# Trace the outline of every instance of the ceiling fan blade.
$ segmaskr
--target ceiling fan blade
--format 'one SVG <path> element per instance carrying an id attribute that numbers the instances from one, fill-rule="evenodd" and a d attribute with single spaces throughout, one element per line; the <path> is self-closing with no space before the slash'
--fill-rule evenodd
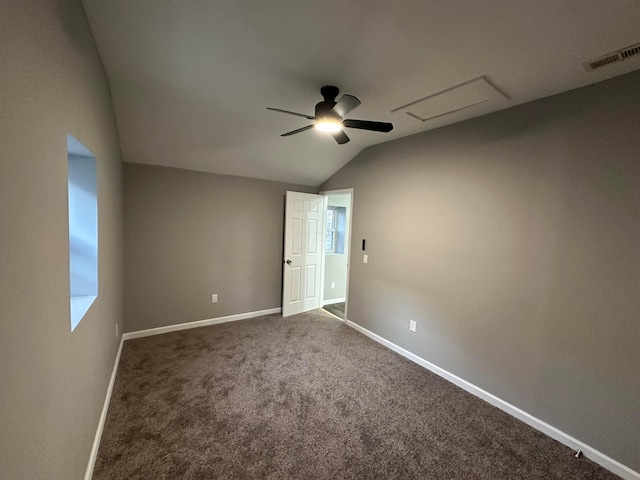
<path id="1" fill-rule="evenodd" d="M 341 97 L 341 98 L 332 109 L 341 118 L 343 118 L 351 111 L 361 104 L 360 100 L 354 96 L 346 94 Z"/>
<path id="2" fill-rule="evenodd" d="M 309 125 L 283 134 L 281 135 L 282 137 L 289 136 L 305 131 L 314 127 L 314 125 Z"/>
<path id="3" fill-rule="evenodd" d="M 312 120 L 316 117 L 303 114 L 289 111 L 270 107 L 265 107 L 269 110 L 275 111 L 288 114 L 293 115 L 311 120 Z"/>
<path id="4" fill-rule="evenodd" d="M 349 137 L 347 136 L 343 130 L 341 130 L 337 132 L 332 132 L 332 135 L 338 144 L 342 145 L 350 141 Z"/>
<path id="5" fill-rule="evenodd" d="M 343 124 L 345 127 L 361 129 L 373 131 L 384 132 L 389 132 L 393 129 L 393 125 L 391 123 L 370 121 L 360 120 L 346 119 L 348 120 L 343 120 Z"/>

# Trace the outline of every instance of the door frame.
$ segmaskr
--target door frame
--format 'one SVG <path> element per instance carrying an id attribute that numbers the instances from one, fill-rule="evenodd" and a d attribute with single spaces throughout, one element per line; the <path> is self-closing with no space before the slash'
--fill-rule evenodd
<path id="1" fill-rule="evenodd" d="M 319 194 L 324 196 L 341 194 L 339 195 L 349 194 L 351 198 L 349 217 L 349 239 L 348 239 L 346 252 L 347 256 L 347 274 L 345 294 L 345 312 L 343 321 L 347 322 L 348 318 L 349 288 L 351 263 L 351 248 L 353 236 L 353 228 L 354 200 L 354 188 L 347 188 L 343 189 L 320 191 Z M 325 262 L 326 252 L 323 251 L 321 287 L 321 304 L 324 300 Z M 325 215 L 326 211 L 327 201 L 325 201 Z M 324 304 L 320 306 L 323 308 Z"/>

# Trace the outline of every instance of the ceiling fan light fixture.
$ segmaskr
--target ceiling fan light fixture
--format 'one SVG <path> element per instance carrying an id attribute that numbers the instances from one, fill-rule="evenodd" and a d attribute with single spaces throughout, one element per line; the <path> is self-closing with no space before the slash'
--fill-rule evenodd
<path id="1" fill-rule="evenodd" d="M 339 120 L 331 118 L 323 118 L 317 120 L 315 124 L 315 128 L 320 131 L 324 132 L 335 133 L 341 131 L 342 127 L 342 123 Z"/>
<path id="2" fill-rule="evenodd" d="M 281 134 L 281 137 L 288 137 L 314 128 L 323 132 L 330 133 L 334 140 L 340 145 L 347 144 L 350 140 L 342 128 L 351 128 L 379 132 L 390 132 L 393 128 L 392 123 L 350 119 L 345 117 L 362 102 L 353 95 L 345 94 L 336 102 L 336 98 L 339 92 L 338 88 L 334 86 L 325 86 L 320 89 L 324 100 L 316 104 L 313 116 L 281 109 L 269 107 L 266 109 L 312 120 L 312 124 Z"/>

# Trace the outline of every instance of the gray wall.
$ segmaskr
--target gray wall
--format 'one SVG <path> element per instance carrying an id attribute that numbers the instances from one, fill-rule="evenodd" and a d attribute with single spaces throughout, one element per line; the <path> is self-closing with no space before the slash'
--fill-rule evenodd
<path id="1" fill-rule="evenodd" d="M 572 435 L 640 472 L 640 134 L 640 71 L 622 77 L 437 130 L 368 148 L 320 187 L 324 190 L 355 187 L 349 307 L 349 319 Z M 366 238 L 370 264 L 362 265 L 361 239 Z M 409 319 L 418 320 L 417 334 L 408 332 Z"/>
<path id="2" fill-rule="evenodd" d="M 230 176 L 218 175 L 172 168 L 126 163 L 124 169 L 125 286 L 125 322 L 127 332 L 279 307 L 281 302 L 284 195 L 287 190 L 317 193 L 317 188 Z M 217 304 L 210 303 L 213 292 L 220 296 Z"/>
<path id="3" fill-rule="evenodd" d="M 119 343 L 115 335 L 115 323 L 122 325 L 121 161 L 108 84 L 80 2 L 57 0 L 11 0 L 3 2 L 0 23 L 0 380 L 0 477 L 8 479 L 56 479 L 73 480 L 83 478 Z M 69 303 L 69 257 L 67 199 L 67 133 L 71 133 L 96 155 L 99 198 L 99 296 L 74 332 L 70 332 Z"/>

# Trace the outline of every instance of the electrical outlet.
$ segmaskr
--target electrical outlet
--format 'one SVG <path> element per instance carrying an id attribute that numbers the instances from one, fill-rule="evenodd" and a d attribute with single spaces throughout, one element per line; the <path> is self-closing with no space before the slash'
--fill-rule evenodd
<path id="1" fill-rule="evenodd" d="M 116 322 L 115 327 L 115 334 L 117 340 L 118 337 L 118 325 Z"/>
<path id="2" fill-rule="evenodd" d="M 331 282 L 331 288 L 334 289 L 335 289 L 335 282 Z"/>
<path id="3" fill-rule="evenodd" d="M 211 297 L 211 303 L 217 303 L 218 301 L 218 294 L 212 294 Z"/>
<path id="4" fill-rule="evenodd" d="M 369 255 L 365 254 L 363 256 L 363 264 L 368 264 L 368 256 Z"/>
<path id="5" fill-rule="evenodd" d="M 416 331 L 417 324 L 416 321 L 412 320 L 410 320 L 409 329 L 410 331 L 415 333 Z"/>

